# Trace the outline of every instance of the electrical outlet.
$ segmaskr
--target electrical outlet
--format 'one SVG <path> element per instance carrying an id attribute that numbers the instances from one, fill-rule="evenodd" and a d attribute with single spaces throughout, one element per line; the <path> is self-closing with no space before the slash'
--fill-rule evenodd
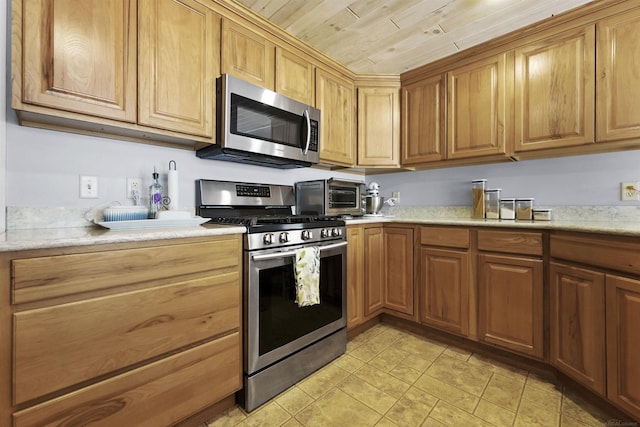
<path id="1" fill-rule="evenodd" d="M 133 195 L 137 192 L 137 197 L 138 199 L 140 197 L 142 189 L 141 182 L 142 181 L 138 178 L 127 178 L 127 183 L 126 194 L 127 198 L 132 199 L 137 198 Z"/>
<path id="2" fill-rule="evenodd" d="M 620 197 L 622 201 L 636 201 L 640 200 L 640 182 L 637 181 L 633 182 L 621 182 L 621 192 Z"/>
<path id="3" fill-rule="evenodd" d="M 396 199 L 395 200 L 395 203 L 400 203 L 400 193 L 399 191 L 395 191 L 393 192 L 392 193 L 392 198 Z"/>
<path id="4" fill-rule="evenodd" d="M 98 198 L 98 180 L 97 176 L 80 176 L 80 198 Z"/>

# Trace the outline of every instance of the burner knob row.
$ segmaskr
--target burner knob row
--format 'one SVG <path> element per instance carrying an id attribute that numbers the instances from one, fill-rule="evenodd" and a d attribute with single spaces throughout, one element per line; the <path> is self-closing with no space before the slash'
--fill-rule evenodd
<path id="1" fill-rule="evenodd" d="M 342 236 L 342 229 L 338 228 L 334 228 L 332 229 L 322 229 L 320 234 L 321 238 L 334 237 L 338 237 Z"/>

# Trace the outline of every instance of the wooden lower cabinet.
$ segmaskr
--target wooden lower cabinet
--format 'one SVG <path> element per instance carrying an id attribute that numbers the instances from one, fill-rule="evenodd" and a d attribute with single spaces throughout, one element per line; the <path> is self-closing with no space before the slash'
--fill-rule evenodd
<path id="1" fill-rule="evenodd" d="M 12 396 L 10 401 L 1 400 L 0 425 L 9 425 L 12 416 L 14 426 L 73 425 L 172 425 L 210 407 L 242 387 L 241 318 L 242 245 L 240 235 L 167 240 L 162 242 L 107 245 L 26 251 L 1 254 L 0 269 L 10 287 L 11 301 L 2 297 L 0 309 L 11 317 L 0 324 L 2 360 L 11 360 L 10 370 L 13 381 L 3 382 L 2 396 Z"/>
<path id="2" fill-rule="evenodd" d="M 631 414 L 637 419 L 640 419 L 640 364 L 638 360 L 640 353 L 640 334 L 639 330 L 640 322 L 640 280 L 611 275 L 606 276 L 606 328 L 607 350 L 607 398 Z"/>
<path id="3" fill-rule="evenodd" d="M 489 254 L 479 254 L 478 259 L 479 327 L 479 340 L 541 360 L 544 354 L 543 337 L 543 263 L 541 259 Z"/>
<path id="4" fill-rule="evenodd" d="M 378 313 L 382 310 L 384 302 L 385 254 L 384 249 L 384 235 L 382 226 L 373 228 L 366 228 L 364 231 L 365 275 L 364 306 L 364 315 L 367 316 Z"/>
<path id="5" fill-rule="evenodd" d="M 605 298 L 605 274 L 595 271 L 552 262 L 550 266 L 550 363 L 567 375 L 603 396 L 605 395 Z"/>
<path id="6" fill-rule="evenodd" d="M 440 249 L 422 246 L 420 254 L 421 259 L 420 293 L 421 297 L 420 306 L 420 321 L 428 325 L 464 336 L 469 336 L 469 286 L 471 281 L 469 266 L 469 253 L 465 250 Z"/>
<path id="7" fill-rule="evenodd" d="M 385 271 L 384 278 L 384 307 L 404 314 L 413 315 L 414 311 L 413 282 L 414 282 L 413 265 L 413 251 L 414 245 L 412 228 L 384 227 L 384 267 Z"/>
<path id="8" fill-rule="evenodd" d="M 365 319 L 364 310 L 365 261 L 364 246 L 364 228 L 357 225 L 347 227 L 347 324 L 348 330 L 363 323 Z"/>

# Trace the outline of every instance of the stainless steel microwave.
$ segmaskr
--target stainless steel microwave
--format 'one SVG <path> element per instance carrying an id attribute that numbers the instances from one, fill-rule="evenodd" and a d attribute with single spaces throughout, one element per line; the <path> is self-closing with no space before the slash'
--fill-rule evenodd
<path id="1" fill-rule="evenodd" d="M 303 215 L 339 216 L 343 215 L 360 216 L 364 214 L 363 194 L 364 186 L 364 182 L 341 179 L 332 179 L 305 181 L 295 183 L 296 214 Z"/>
<path id="2" fill-rule="evenodd" d="M 197 156 L 201 158 L 239 162 L 286 169 L 291 168 L 307 167 L 319 162 L 320 128 L 320 110 L 313 107 L 223 73 L 217 80 L 217 143 L 196 151 Z"/>

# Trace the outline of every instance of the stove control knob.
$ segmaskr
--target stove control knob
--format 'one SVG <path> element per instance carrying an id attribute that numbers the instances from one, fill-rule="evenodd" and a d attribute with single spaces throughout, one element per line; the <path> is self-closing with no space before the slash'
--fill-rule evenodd
<path id="1" fill-rule="evenodd" d="M 289 237 L 288 232 L 282 232 L 281 234 L 280 232 L 279 239 L 280 243 L 286 243 L 289 241 Z"/>
<path id="2" fill-rule="evenodd" d="M 303 230 L 301 234 L 301 239 L 304 240 L 308 240 L 312 238 L 313 236 L 312 231 L 310 230 Z"/>
<path id="3" fill-rule="evenodd" d="M 331 236 L 334 237 L 339 237 L 341 234 L 341 230 L 335 228 L 331 230 Z"/>
<path id="4" fill-rule="evenodd" d="M 273 237 L 274 237 L 272 233 L 265 233 L 263 237 L 263 242 L 265 245 L 269 245 L 273 243 Z"/>
<path id="5" fill-rule="evenodd" d="M 324 228 L 322 229 L 321 230 L 320 237 L 323 238 L 325 238 L 330 236 L 329 230 Z"/>

